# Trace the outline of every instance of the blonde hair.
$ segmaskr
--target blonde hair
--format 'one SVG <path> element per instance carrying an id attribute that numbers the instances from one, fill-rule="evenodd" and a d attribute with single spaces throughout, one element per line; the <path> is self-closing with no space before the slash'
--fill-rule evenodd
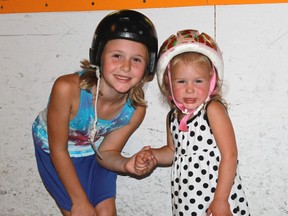
<path id="1" fill-rule="evenodd" d="M 91 92 L 92 86 L 97 85 L 97 81 L 98 79 L 96 76 L 95 69 L 91 67 L 90 62 L 85 59 L 81 61 L 81 67 L 84 71 L 84 72 L 80 77 L 80 88 L 85 90 L 89 92 Z M 144 89 L 143 91 L 144 86 L 151 78 L 145 72 L 145 74 L 141 82 L 140 82 L 129 90 L 128 96 L 130 99 L 133 107 L 140 106 L 147 107 L 146 101 L 145 98 Z"/>
<path id="2" fill-rule="evenodd" d="M 191 63 L 195 63 L 207 68 L 207 71 L 212 71 L 212 64 L 208 57 L 200 53 L 194 52 L 184 52 L 173 57 L 170 62 L 170 67 L 171 69 L 180 63 L 187 64 Z M 160 88 L 161 92 L 164 97 L 164 100 L 168 102 L 171 108 L 178 109 L 172 100 L 170 100 L 171 95 L 169 81 L 168 74 L 168 70 L 166 67 L 166 70 L 163 76 L 163 80 L 162 85 Z M 227 110 L 227 105 L 226 101 L 222 98 L 221 85 L 222 80 L 219 80 L 219 77 L 216 70 L 216 72 L 217 80 L 215 88 L 213 92 L 210 96 L 210 101 L 213 100 L 218 100 L 223 103 L 223 104 Z"/>

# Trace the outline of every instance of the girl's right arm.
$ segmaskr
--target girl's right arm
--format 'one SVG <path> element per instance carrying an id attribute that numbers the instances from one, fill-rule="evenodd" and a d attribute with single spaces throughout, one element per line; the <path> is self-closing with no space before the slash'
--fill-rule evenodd
<path id="1" fill-rule="evenodd" d="M 146 146 L 137 153 L 135 154 L 135 158 L 134 165 L 135 169 L 139 174 L 144 173 L 148 173 L 152 172 L 154 168 L 158 165 L 159 166 L 170 166 L 172 163 L 174 152 L 174 147 L 172 138 L 169 125 L 169 115 L 168 113 L 166 120 L 166 127 L 167 141 L 167 145 L 163 146 L 159 148 L 151 148 L 151 146 Z"/>
<path id="2" fill-rule="evenodd" d="M 52 89 L 50 100 L 48 107 L 47 121 L 48 129 L 48 139 L 49 143 L 51 160 L 56 170 L 58 175 L 70 197 L 72 202 L 71 216 L 85 216 L 91 216 L 95 215 L 95 210 L 89 201 L 81 185 L 68 152 L 67 146 L 68 144 L 68 139 L 69 123 L 71 116 L 71 112 L 73 112 L 75 105 L 77 108 L 77 95 L 79 95 L 79 79 L 77 75 L 66 75 L 57 79 Z"/>
<path id="3" fill-rule="evenodd" d="M 158 166 L 168 166 L 172 165 L 175 148 L 174 149 L 173 141 L 170 129 L 169 118 L 169 112 L 166 118 L 166 127 L 167 141 L 167 145 L 163 146 L 159 148 L 155 148 L 151 149 L 152 153 L 156 159 L 158 163 Z"/>

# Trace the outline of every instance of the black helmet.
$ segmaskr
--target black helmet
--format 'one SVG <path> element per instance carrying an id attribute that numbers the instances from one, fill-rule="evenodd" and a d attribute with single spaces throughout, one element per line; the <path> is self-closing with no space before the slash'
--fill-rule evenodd
<path id="1" fill-rule="evenodd" d="M 100 66 L 102 52 L 107 41 L 114 39 L 125 39 L 134 41 L 139 42 L 145 45 L 148 49 L 150 60 L 146 73 L 149 75 L 154 75 L 154 67 L 156 63 L 158 46 L 158 40 L 156 30 L 153 24 L 149 18 L 139 12 L 131 10 L 119 10 L 121 11 L 116 11 L 109 14 L 103 18 L 97 27 L 94 34 L 92 44 L 90 50 L 90 63 Z"/>

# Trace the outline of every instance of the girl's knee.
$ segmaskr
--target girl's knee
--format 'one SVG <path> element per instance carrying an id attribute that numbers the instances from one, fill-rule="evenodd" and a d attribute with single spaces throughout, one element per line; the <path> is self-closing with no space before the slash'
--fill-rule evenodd
<path id="1" fill-rule="evenodd" d="M 95 208 L 96 212 L 96 216 L 117 216 L 116 206 L 115 202 L 115 198 L 111 198 L 107 199 L 99 203 Z"/>

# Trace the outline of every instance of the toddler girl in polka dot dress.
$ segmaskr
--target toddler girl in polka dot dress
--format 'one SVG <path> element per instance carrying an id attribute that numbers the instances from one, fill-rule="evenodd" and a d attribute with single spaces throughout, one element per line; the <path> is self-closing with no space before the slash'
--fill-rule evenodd
<path id="1" fill-rule="evenodd" d="M 223 62 L 222 55 L 217 44 L 211 37 L 204 33 L 199 34 L 196 30 L 189 29 L 180 31 L 175 35 L 170 36 L 163 44 L 160 49 L 160 54 L 156 69 L 159 85 L 164 96 L 167 96 L 171 109 L 167 116 L 167 145 L 157 149 L 150 149 L 158 161 L 158 165 L 172 165 L 171 183 L 172 189 L 172 207 L 174 216 L 212 216 L 250 215 L 237 165 L 237 149 L 234 131 L 231 121 L 227 113 L 225 102 L 221 97 L 221 81 L 223 77 Z"/>

